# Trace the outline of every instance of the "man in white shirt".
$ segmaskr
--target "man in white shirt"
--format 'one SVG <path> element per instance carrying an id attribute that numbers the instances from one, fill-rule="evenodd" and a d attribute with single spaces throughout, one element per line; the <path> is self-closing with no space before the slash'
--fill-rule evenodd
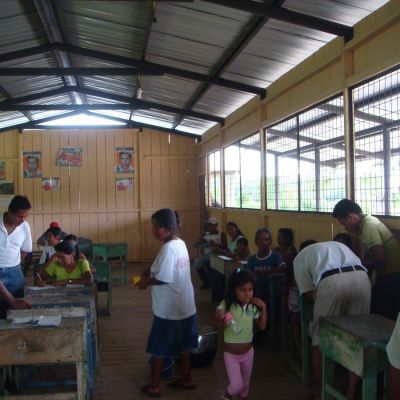
<path id="1" fill-rule="evenodd" d="M 24 279 L 20 264 L 28 252 L 32 252 L 32 242 L 29 224 L 25 221 L 31 208 L 31 204 L 26 196 L 17 195 L 11 201 L 7 211 L 3 216 L 0 223 L 0 318 L 5 318 L 8 308 L 20 309 L 31 308 L 31 306 L 21 298 L 24 294 Z"/>
<path id="2" fill-rule="evenodd" d="M 319 317 L 333 315 L 353 315 L 369 313 L 370 307 L 371 287 L 366 268 L 361 265 L 361 260 L 345 245 L 338 242 L 330 241 L 313 244 L 303 249 L 294 260 L 294 269 L 295 279 L 301 295 L 307 297 L 315 299 L 312 335 L 312 365 L 316 388 L 316 393 L 314 399 L 319 399 L 321 392 L 321 354 L 319 350 Z M 346 394 L 348 399 L 354 399 L 357 383 L 357 376 L 350 373 L 348 390 Z"/>

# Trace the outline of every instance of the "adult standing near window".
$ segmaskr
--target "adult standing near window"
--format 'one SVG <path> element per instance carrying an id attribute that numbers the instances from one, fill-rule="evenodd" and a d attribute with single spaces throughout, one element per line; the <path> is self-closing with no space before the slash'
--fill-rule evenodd
<path id="1" fill-rule="evenodd" d="M 24 294 L 24 278 L 21 269 L 21 262 L 27 254 L 32 251 L 32 242 L 29 224 L 25 221 L 31 208 L 31 204 L 26 196 L 17 195 L 11 201 L 8 208 L 8 211 L 4 214 L 0 224 L 0 318 L 6 318 L 7 309 L 11 308 L 16 309 L 21 309 L 32 308 L 29 304 L 21 298 Z"/>
<path id="2" fill-rule="evenodd" d="M 349 231 L 357 234 L 364 248 L 363 265 L 368 268 L 369 274 L 372 278 L 373 287 L 371 297 L 371 312 L 395 320 L 400 310 L 400 264 L 399 260 L 400 250 L 400 244 L 389 229 L 377 218 L 373 216 L 364 214 L 360 206 L 352 200 L 347 199 L 343 199 L 336 204 L 333 211 L 333 217 Z"/>

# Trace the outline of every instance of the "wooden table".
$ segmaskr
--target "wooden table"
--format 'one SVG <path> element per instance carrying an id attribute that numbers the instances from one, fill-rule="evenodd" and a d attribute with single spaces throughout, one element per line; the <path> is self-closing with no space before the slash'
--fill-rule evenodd
<path id="1" fill-rule="evenodd" d="M 222 257 L 211 253 L 210 263 L 211 273 L 211 293 L 212 301 L 218 303 L 224 298 L 227 285 L 227 282 L 232 271 L 232 266 L 238 261 L 227 257 Z"/>
<path id="2" fill-rule="evenodd" d="M 343 400 L 347 398 L 334 388 L 334 362 L 338 363 L 362 378 L 362 400 L 377 400 L 377 373 L 388 369 L 388 363 L 386 353 L 383 349 L 389 340 L 394 328 L 395 322 L 375 314 L 364 314 L 366 315 L 338 316 L 324 317 L 320 318 L 320 347 L 323 357 L 322 400 L 335 399 Z"/>
<path id="3" fill-rule="evenodd" d="M 76 398 L 79 400 L 84 400 L 89 398 L 87 379 L 88 373 L 88 363 L 86 325 L 86 319 L 81 317 L 63 317 L 59 326 L 39 326 L 35 323 L 19 324 L 13 324 L 9 321 L 5 320 L 0 320 L 0 365 L 7 366 L 66 364 L 75 364 L 77 379 L 77 393 L 72 396 L 71 393 L 58 393 L 23 396 L 4 396 L 3 399 L 58 399 L 56 400 Z"/>
<path id="4" fill-rule="evenodd" d="M 126 285 L 126 263 L 127 247 L 127 243 L 122 243 L 106 242 L 104 243 L 96 243 L 92 245 L 93 260 L 96 260 L 110 262 L 110 268 L 112 264 L 113 266 L 113 261 L 117 261 L 120 266 L 120 274 L 119 278 L 113 280 L 122 285 Z"/>
<path id="5" fill-rule="evenodd" d="M 88 368 L 89 376 L 89 390 L 92 391 L 93 387 L 94 372 L 97 366 L 99 359 L 98 332 L 95 293 L 94 287 L 57 287 L 40 290 L 26 289 L 25 300 L 29 302 L 35 309 L 45 309 L 52 308 L 61 309 L 73 307 L 82 307 L 86 310 L 88 342 L 87 343 L 88 349 L 87 349 L 89 364 Z"/>

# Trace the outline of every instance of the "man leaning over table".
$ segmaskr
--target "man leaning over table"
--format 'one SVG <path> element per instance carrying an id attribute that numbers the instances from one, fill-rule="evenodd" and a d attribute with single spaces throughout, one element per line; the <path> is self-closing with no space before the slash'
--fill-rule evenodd
<path id="1" fill-rule="evenodd" d="M 8 210 L 3 216 L 0 223 L 0 318 L 5 319 L 8 308 L 19 309 L 32 308 L 23 298 L 24 293 L 24 279 L 20 264 L 28 252 L 32 252 L 32 242 L 29 224 L 25 221 L 31 208 L 31 204 L 26 196 L 17 195 L 11 201 L 9 205 Z"/>
<path id="2" fill-rule="evenodd" d="M 319 400 L 321 393 L 321 369 L 322 359 L 319 347 L 319 318 L 324 316 L 337 315 L 353 315 L 369 313 L 370 307 L 371 285 L 367 273 L 367 269 L 361 264 L 361 260 L 344 244 L 332 241 L 313 244 L 301 250 L 294 260 L 294 274 L 301 296 L 315 298 L 312 331 L 312 367 L 316 391 L 314 395 L 314 400 Z M 349 371 L 349 381 L 346 396 L 349 400 L 354 400 L 358 379 L 356 375 Z"/>

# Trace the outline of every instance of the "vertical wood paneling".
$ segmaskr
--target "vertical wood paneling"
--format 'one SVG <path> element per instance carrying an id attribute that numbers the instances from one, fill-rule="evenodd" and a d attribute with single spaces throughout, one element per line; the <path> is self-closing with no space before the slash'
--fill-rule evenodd
<path id="1" fill-rule="evenodd" d="M 65 232 L 89 238 L 95 242 L 115 241 L 120 242 L 128 242 L 128 260 L 152 260 L 161 246 L 153 237 L 150 218 L 155 210 L 165 207 L 177 209 L 184 217 L 187 227 L 183 232 L 189 245 L 198 238 L 197 184 L 192 180 L 197 177 L 194 140 L 171 135 L 171 146 L 168 141 L 168 134 L 148 129 L 141 133 L 136 130 L 125 130 L 79 130 L 25 131 L 23 135 L 23 151 L 42 151 L 42 177 L 60 177 L 60 191 L 43 192 L 40 179 L 24 179 L 24 191 L 32 201 L 33 207 L 29 220 L 34 240 L 48 227 L 51 221 L 58 221 Z M 115 147 L 134 147 L 133 165 L 136 173 L 128 174 L 115 174 Z M 57 167 L 56 162 L 59 149 L 73 147 L 82 148 L 83 156 L 82 167 Z M 134 177 L 134 191 L 117 192 L 115 186 L 115 177 L 127 178 Z M 7 141 L 10 149 L 18 149 L 18 133 L 0 135 L 0 146 Z M 10 157 L 1 147 L 0 156 Z M 14 156 L 16 161 L 19 157 L 18 151 Z"/>
<path id="2" fill-rule="evenodd" d="M 78 148 L 82 148 L 83 153 L 82 158 L 82 167 L 76 168 L 78 172 L 79 186 L 79 209 L 84 210 L 89 210 L 89 200 L 90 194 L 88 189 L 89 185 L 89 164 L 88 155 L 89 151 L 88 146 L 88 136 L 93 132 L 89 131 L 79 131 L 78 134 Z"/>

